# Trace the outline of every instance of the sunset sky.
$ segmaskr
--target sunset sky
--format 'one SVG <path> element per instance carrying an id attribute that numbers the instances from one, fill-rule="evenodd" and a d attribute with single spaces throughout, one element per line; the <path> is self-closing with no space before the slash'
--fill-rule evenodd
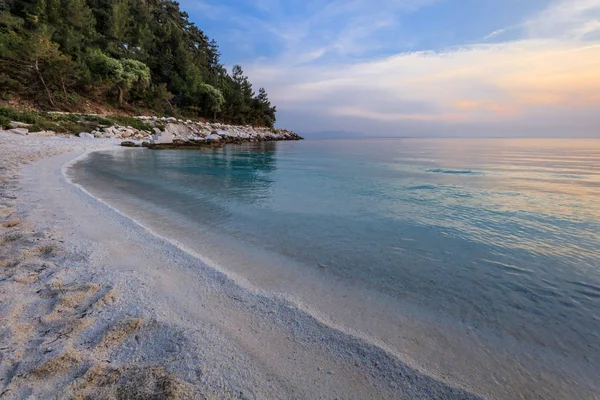
<path id="1" fill-rule="evenodd" d="M 219 42 L 227 67 L 239 62 L 256 87 L 264 86 L 278 109 L 278 126 L 291 128 L 305 134 L 336 131 L 376 136 L 600 136 L 600 0 L 333 0 L 182 0 L 182 7 L 198 25 Z"/>

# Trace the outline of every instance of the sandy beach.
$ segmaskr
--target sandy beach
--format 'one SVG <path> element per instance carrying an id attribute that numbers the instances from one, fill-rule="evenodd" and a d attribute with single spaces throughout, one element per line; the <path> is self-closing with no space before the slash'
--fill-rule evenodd
<path id="1" fill-rule="evenodd" d="M 63 174 L 65 165 L 89 151 L 119 147 L 111 140 L 85 140 L 74 138 L 36 138 L 0 133 L 0 154 L 2 177 L 1 208 L 0 301 L 2 324 L 0 373 L 2 398 L 34 398 L 237 398 L 479 398 L 472 393 L 430 377 L 377 346 L 341 330 L 334 329 L 277 296 L 256 292 L 148 231 L 70 183 Z"/>

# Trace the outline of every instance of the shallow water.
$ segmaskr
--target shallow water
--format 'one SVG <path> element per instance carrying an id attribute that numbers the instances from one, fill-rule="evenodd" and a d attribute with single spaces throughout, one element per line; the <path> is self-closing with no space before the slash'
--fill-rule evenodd
<path id="1" fill-rule="evenodd" d="M 594 365 L 600 365 L 600 140 L 460 139 L 383 139 L 379 140 L 314 140 L 240 145 L 205 151 L 159 151 L 131 150 L 94 153 L 73 168 L 73 180 L 120 209 L 146 216 L 144 223 L 205 252 L 217 247 L 205 243 L 226 243 L 212 257 L 241 251 L 248 261 L 257 253 L 277 255 L 279 264 L 293 265 L 296 280 L 311 279 L 321 271 L 327 271 L 327 279 L 344 281 L 451 320 Z M 255 272 L 249 265 L 236 269 L 251 280 Z M 231 248 L 233 243 L 243 243 L 244 248 Z M 276 280 L 277 269 L 269 271 Z"/>

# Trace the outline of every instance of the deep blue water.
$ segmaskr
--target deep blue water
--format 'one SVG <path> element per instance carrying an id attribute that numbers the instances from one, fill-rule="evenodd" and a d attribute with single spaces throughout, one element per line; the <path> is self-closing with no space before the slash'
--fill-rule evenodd
<path id="1" fill-rule="evenodd" d="M 325 267 L 337 276 L 445 316 L 562 353 L 598 362 L 600 356 L 600 140 L 460 139 L 383 139 L 379 140 L 314 140 L 240 145 L 205 151 L 164 151 L 132 150 L 94 153 L 75 168 L 75 180 L 91 190 L 126 197 L 169 215 L 168 223 L 198 226 L 198 238 L 211 229 L 243 241 L 257 249 L 284 255 L 300 268 L 315 269 Z"/>

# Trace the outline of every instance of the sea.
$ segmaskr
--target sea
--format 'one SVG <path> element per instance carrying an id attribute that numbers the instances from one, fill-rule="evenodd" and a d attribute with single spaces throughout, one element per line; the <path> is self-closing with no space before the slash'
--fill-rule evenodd
<path id="1" fill-rule="evenodd" d="M 371 339 L 437 376 L 449 377 L 484 393 L 499 393 L 499 398 L 511 398 L 511 384 L 516 392 L 532 394 L 528 398 L 594 397 L 600 372 L 600 140 L 568 139 L 311 139 L 302 141 L 251 143 L 207 150 L 129 150 L 93 152 L 71 169 L 72 180 L 138 222 L 200 254 L 255 290 L 284 295 L 331 324 Z"/>

